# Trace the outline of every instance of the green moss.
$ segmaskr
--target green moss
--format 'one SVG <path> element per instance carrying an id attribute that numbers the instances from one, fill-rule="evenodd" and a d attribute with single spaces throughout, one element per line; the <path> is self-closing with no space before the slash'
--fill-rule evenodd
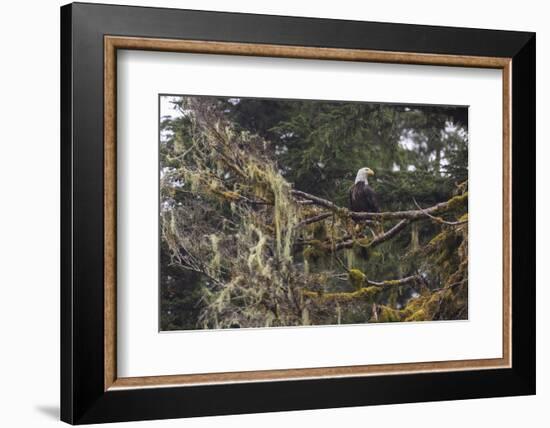
<path id="1" fill-rule="evenodd" d="M 379 251 L 376 251 L 371 248 L 367 248 L 369 249 L 363 249 L 363 251 L 362 255 L 367 259 L 373 261 L 374 259 L 383 257 L 383 253 Z"/>
<path id="2" fill-rule="evenodd" d="M 411 315 L 406 318 L 405 321 L 423 321 L 427 319 L 426 316 L 426 311 L 423 309 L 421 309 L 415 312 Z"/>
<path id="3" fill-rule="evenodd" d="M 404 309 L 404 312 L 408 313 L 409 315 L 421 309 L 423 304 L 425 303 L 427 299 L 430 295 L 425 296 L 421 296 L 410 300 L 409 301 L 407 305 Z"/>
<path id="4" fill-rule="evenodd" d="M 350 269 L 348 275 L 349 280 L 352 285 L 354 288 L 359 289 L 364 286 L 367 282 L 367 280 L 366 276 L 361 270 L 357 269 Z"/>
<path id="5" fill-rule="evenodd" d="M 433 246 L 443 241 L 447 238 L 447 235 L 445 231 L 440 233 L 435 236 L 429 241 L 428 245 Z"/>
<path id="6" fill-rule="evenodd" d="M 386 306 L 380 306 L 380 312 L 378 316 L 378 322 L 397 322 L 401 321 L 401 312 L 399 311 Z"/>
<path id="7" fill-rule="evenodd" d="M 370 241 L 368 237 L 362 237 L 364 238 L 357 239 L 354 241 L 354 245 L 357 245 L 361 247 L 368 247 L 368 246 L 370 243 Z"/>
<path id="8" fill-rule="evenodd" d="M 465 193 L 461 195 L 455 196 L 448 201 L 447 205 L 448 209 L 455 209 L 461 207 L 468 199 L 468 192 L 465 192 Z"/>
<path id="9" fill-rule="evenodd" d="M 302 291 L 303 295 L 306 297 L 318 298 L 325 302 L 339 302 L 343 303 L 355 301 L 363 301 L 369 303 L 373 303 L 374 299 L 378 293 L 382 291 L 382 287 L 372 286 L 367 287 L 363 287 L 353 292 L 346 292 L 326 293 L 311 291 Z"/>
<path id="10" fill-rule="evenodd" d="M 370 286 L 368 287 L 364 287 L 354 293 L 356 294 L 365 300 L 369 302 L 373 301 L 375 296 L 382 291 L 381 287 L 374 286 Z"/>
<path id="11" fill-rule="evenodd" d="M 385 282 L 384 280 L 384 285 L 389 286 L 395 286 L 400 284 L 400 281 L 398 280 L 386 280 Z"/>

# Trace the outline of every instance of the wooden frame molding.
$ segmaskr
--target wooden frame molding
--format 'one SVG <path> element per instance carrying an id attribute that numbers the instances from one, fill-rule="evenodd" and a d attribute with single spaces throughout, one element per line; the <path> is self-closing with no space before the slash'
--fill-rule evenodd
<path id="1" fill-rule="evenodd" d="M 511 58 L 447 55 L 292 46 L 260 44 L 106 36 L 104 40 L 104 390 L 135 388 L 195 385 L 323 378 L 354 377 L 385 374 L 390 375 L 410 373 L 456 371 L 462 370 L 507 368 L 511 367 L 512 321 L 511 316 L 512 252 L 512 203 L 511 127 L 512 101 L 512 63 Z M 432 362 L 276 370 L 121 378 L 117 378 L 116 355 L 116 202 L 117 175 L 116 166 L 116 65 L 118 49 L 274 57 L 430 65 L 502 69 L 503 86 L 503 327 L 503 358 Z"/>

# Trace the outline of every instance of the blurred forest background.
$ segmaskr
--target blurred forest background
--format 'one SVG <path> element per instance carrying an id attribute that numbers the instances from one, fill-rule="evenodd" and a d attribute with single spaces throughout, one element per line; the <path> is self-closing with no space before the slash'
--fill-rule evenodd
<path id="1" fill-rule="evenodd" d="M 160 330 L 179 330 L 213 328 L 235 328 L 463 319 L 468 317 L 468 220 L 467 209 L 468 149 L 468 107 L 406 105 L 298 100 L 161 96 L 161 106 L 170 105 L 170 113 L 160 117 L 160 212 L 161 246 Z M 376 174 L 368 180 L 378 197 L 381 213 L 354 213 L 349 210 L 348 192 L 359 169 L 369 166 Z"/>

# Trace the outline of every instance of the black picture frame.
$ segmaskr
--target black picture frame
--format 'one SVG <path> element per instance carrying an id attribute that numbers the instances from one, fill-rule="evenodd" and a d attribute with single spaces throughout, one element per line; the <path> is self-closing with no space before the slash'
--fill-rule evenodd
<path id="1" fill-rule="evenodd" d="M 535 33 L 258 15 L 76 3 L 61 7 L 61 420 L 73 424 L 78 424 L 339 407 L 535 394 L 535 42 Z M 436 54 L 502 57 L 512 58 L 512 368 L 373 376 L 118 390 L 104 391 L 104 245 L 104 154 L 103 147 L 104 127 L 104 35 L 361 49 Z"/>

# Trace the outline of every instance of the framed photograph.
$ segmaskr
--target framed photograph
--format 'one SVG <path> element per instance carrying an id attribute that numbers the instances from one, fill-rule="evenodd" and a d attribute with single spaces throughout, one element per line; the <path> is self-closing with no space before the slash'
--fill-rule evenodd
<path id="1" fill-rule="evenodd" d="M 534 33 L 87 4 L 76 3 L 61 7 L 61 184 L 62 190 L 61 375 L 61 418 L 75 424 L 535 394 L 535 39 Z"/>

